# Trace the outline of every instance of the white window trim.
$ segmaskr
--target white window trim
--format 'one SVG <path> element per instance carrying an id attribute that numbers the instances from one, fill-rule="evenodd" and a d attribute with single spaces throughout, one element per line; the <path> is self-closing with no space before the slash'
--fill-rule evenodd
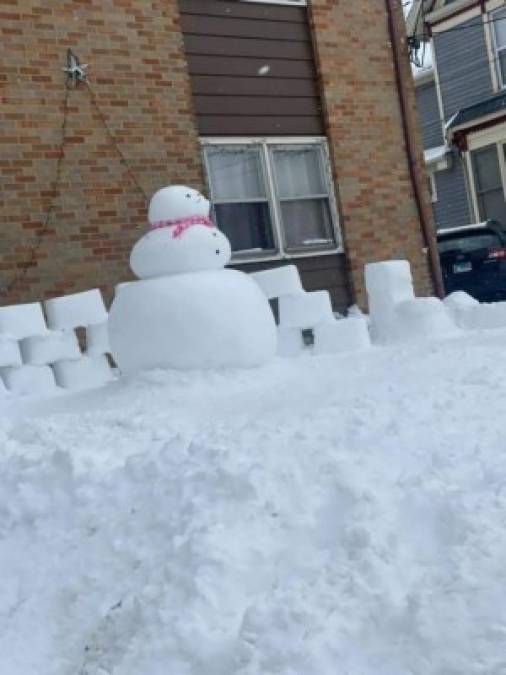
<path id="1" fill-rule="evenodd" d="M 248 0 L 240 0 L 243 2 L 264 4 L 279 5 L 303 6 L 307 6 L 307 0 Z"/>
<path id="2" fill-rule="evenodd" d="M 485 28 L 486 29 L 485 34 L 490 36 L 491 53 L 489 53 L 489 59 L 492 76 L 492 80 L 495 91 L 500 91 L 506 88 L 506 82 L 503 81 L 502 74 L 499 62 L 499 49 L 502 51 L 506 51 L 506 46 L 499 48 L 497 44 L 496 36 L 496 32 L 493 24 L 489 21 Z M 486 15 L 487 19 L 493 18 L 496 13 L 506 8 L 504 3 L 493 11 Z"/>
<path id="3" fill-rule="evenodd" d="M 506 123 L 469 135 L 468 140 L 468 149 L 465 153 L 465 166 L 466 166 L 471 195 L 471 202 L 476 222 L 481 220 L 479 209 L 478 198 L 472 161 L 471 153 L 476 150 L 489 145 L 495 145 L 498 156 L 504 197 L 506 201 L 506 163 L 505 154 L 503 148 L 506 144 Z"/>
<path id="4" fill-rule="evenodd" d="M 332 230 L 337 245 L 320 249 L 314 248 L 309 251 L 287 252 L 283 249 L 283 235 L 278 203 L 275 196 L 274 179 L 270 162 L 266 162 L 267 193 L 274 212 L 272 225 L 274 240 L 278 248 L 277 252 L 251 256 L 241 255 L 232 256 L 232 264 L 237 265 L 280 260 L 287 260 L 319 257 L 344 253 L 343 241 L 341 232 L 340 221 L 327 138 L 322 136 L 308 137 L 283 137 L 269 136 L 265 137 L 201 137 L 200 142 L 203 147 L 207 145 L 263 145 L 263 152 L 267 152 L 267 145 L 312 145 L 319 144 L 323 150 L 325 162 L 325 169 L 329 191 L 329 200 L 332 222 Z M 210 196 L 209 175 L 206 162 L 204 157 L 205 178 Z"/>

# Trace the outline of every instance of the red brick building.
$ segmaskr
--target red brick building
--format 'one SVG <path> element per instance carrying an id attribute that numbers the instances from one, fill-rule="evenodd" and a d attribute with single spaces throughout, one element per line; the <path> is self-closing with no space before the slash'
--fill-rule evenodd
<path id="1" fill-rule="evenodd" d="M 182 182 L 210 191 L 218 224 L 229 234 L 235 249 L 234 262 L 246 271 L 295 261 L 307 289 L 328 288 L 338 310 L 363 297 L 362 269 L 365 262 L 400 257 L 411 260 L 419 290 L 427 291 L 432 281 L 421 226 L 428 195 L 419 196 L 424 172 L 417 132 L 414 152 L 405 141 L 406 126 L 413 118 L 414 96 L 403 42 L 392 40 L 392 31 L 403 32 L 402 12 L 399 0 L 310 0 L 132 0 L 3 0 L 0 9 L 0 89 L 2 98 L 0 133 L 0 278 L 3 303 L 37 300 L 100 285 L 109 296 L 115 284 L 129 277 L 128 258 L 131 246 L 146 228 L 146 199 L 161 186 Z M 88 82 L 67 89 L 65 69 L 69 47 L 87 65 Z"/>

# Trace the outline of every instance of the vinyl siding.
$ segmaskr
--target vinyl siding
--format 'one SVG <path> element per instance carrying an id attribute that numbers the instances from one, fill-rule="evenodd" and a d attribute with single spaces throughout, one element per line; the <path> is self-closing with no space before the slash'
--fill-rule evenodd
<path id="1" fill-rule="evenodd" d="M 179 0 L 183 35 L 200 135 L 230 135 L 243 136 L 266 135 L 324 135 L 324 124 L 318 87 L 307 8 L 303 7 L 240 3 L 235 0 Z"/>
<path id="2" fill-rule="evenodd" d="M 460 30 L 452 30 L 439 34 L 434 34 L 433 43 L 437 65 L 445 116 L 446 121 L 460 109 L 477 103 L 493 95 L 492 80 L 483 24 L 480 16 L 458 25 Z"/>
<path id="3" fill-rule="evenodd" d="M 426 84 L 416 87 L 416 99 L 420 122 L 424 149 L 440 146 L 444 143 L 441 120 L 435 82 L 433 81 Z"/>
<path id="4" fill-rule="evenodd" d="M 443 229 L 465 225 L 471 223 L 474 219 L 470 214 L 466 181 L 463 163 L 457 152 L 454 152 L 453 161 L 451 168 L 447 170 L 435 173 L 438 197 L 437 202 L 433 204 L 434 213 L 437 229 Z"/>

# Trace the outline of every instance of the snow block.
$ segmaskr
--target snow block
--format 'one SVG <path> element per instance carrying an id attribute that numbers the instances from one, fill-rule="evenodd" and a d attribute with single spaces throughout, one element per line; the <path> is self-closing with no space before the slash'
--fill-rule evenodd
<path id="1" fill-rule="evenodd" d="M 104 354 L 110 353 L 110 349 L 108 327 L 108 322 L 105 323 L 89 325 L 86 329 L 86 354 L 89 356 L 100 356 Z"/>
<path id="2" fill-rule="evenodd" d="M 299 355 L 304 351 L 305 347 L 302 332 L 302 330 L 297 328 L 292 328 L 278 327 L 278 355 L 282 357 L 294 357 Z"/>
<path id="3" fill-rule="evenodd" d="M 87 291 L 52 299 L 45 301 L 44 305 L 49 325 L 51 329 L 62 329 L 66 330 L 73 329 L 80 327 L 85 327 L 92 324 L 100 324 L 107 321 L 107 313 L 101 293 L 98 289 L 94 289 Z"/>
<path id="4" fill-rule="evenodd" d="M 22 340 L 20 344 L 23 361 L 28 364 L 35 365 L 47 365 L 63 359 L 72 359 L 79 358 L 81 354 L 77 337 L 74 331 L 50 331 L 46 335 L 30 337 Z"/>
<path id="5" fill-rule="evenodd" d="M 375 339 L 385 342 L 395 338 L 397 328 L 396 324 L 395 307 L 398 303 L 415 299 L 410 264 L 406 261 L 398 260 L 367 264 L 365 268 L 365 281 L 369 307 L 372 334 Z"/>
<path id="6" fill-rule="evenodd" d="M 97 358 L 92 358 L 88 356 L 84 356 L 79 359 L 59 361 L 53 365 L 54 374 L 58 385 L 66 389 L 85 389 L 99 387 L 105 384 L 113 379 L 113 375 L 106 356 L 101 356 Z"/>
<path id="7" fill-rule="evenodd" d="M 286 295 L 297 294 L 304 291 L 302 285 L 298 269 L 294 264 L 281 267 L 253 273 L 249 275 L 260 287 L 263 292 L 268 299 L 274 299 Z"/>
<path id="8" fill-rule="evenodd" d="M 314 351 L 319 354 L 358 351 L 368 349 L 371 345 L 367 322 L 364 317 L 353 317 L 315 326 L 314 331 Z"/>
<path id="9" fill-rule="evenodd" d="M 459 325 L 463 328 L 471 330 L 478 330 L 506 328 L 506 302 L 498 302 L 487 304 L 478 304 L 469 308 L 459 316 Z"/>
<path id="10" fill-rule="evenodd" d="M 8 390 L 16 394 L 23 395 L 34 395 L 50 393 L 56 389 L 56 384 L 53 372 L 49 366 L 23 365 L 19 367 L 1 368 L 0 373 L 5 384 Z"/>
<path id="11" fill-rule="evenodd" d="M 396 308 L 397 326 L 397 337 L 402 340 L 407 340 L 440 336 L 453 332 L 456 328 L 456 324 L 452 317 L 451 313 L 440 299 L 433 297 L 417 298 L 399 303 Z"/>
<path id="12" fill-rule="evenodd" d="M 313 327 L 318 324 L 335 321 L 332 309 L 329 293 L 326 290 L 306 293 L 304 292 L 297 294 L 282 296 L 279 299 L 279 318 L 280 325 L 286 328 L 291 328 L 308 329 Z"/>
<path id="13" fill-rule="evenodd" d="M 19 340 L 28 337 L 47 333 L 48 331 L 43 312 L 40 303 L 32 303 L 1 307 L 0 310 L 0 334 L 8 335 Z"/>
<path id="14" fill-rule="evenodd" d="M 18 341 L 7 336 L 0 335 L 0 367 L 7 366 L 17 366 L 22 364 L 22 360 Z"/>

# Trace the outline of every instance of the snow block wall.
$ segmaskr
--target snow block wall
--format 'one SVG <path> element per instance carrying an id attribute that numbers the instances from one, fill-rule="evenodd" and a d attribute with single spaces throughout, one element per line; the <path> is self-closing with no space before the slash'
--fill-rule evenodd
<path id="1" fill-rule="evenodd" d="M 373 340 L 381 344 L 418 339 L 431 338 L 451 333 L 456 330 L 456 324 L 448 308 L 442 301 L 434 297 L 416 299 L 413 288 L 413 282 L 409 262 L 403 260 L 374 263 L 365 266 L 365 280 L 369 304 L 371 333 Z"/>
<path id="2" fill-rule="evenodd" d="M 109 351 L 107 332 L 107 313 L 100 291 L 98 289 L 46 301 L 43 306 L 38 303 L 11 306 L 0 308 L 0 395 L 10 392 L 16 395 L 38 395 L 57 392 L 59 388 L 74 390 L 101 386 L 113 378 L 107 355 Z M 86 351 L 82 353 L 76 332 L 76 328 L 84 328 L 86 332 Z"/>
<path id="3" fill-rule="evenodd" d="M 337 317 L 333 314 L 329 293 L 325 291 L 307 292 L 303 289 L 298 270 L 293 264 L 283 267 L 250 274 L 269 300 L 277 299 L 279 308 L 278 347 L 279 355 L 288 357 L 296 356 L 309 351 L 320 354 L 346 352 L 366 349 L 371 345 L 366 319 L 361 316 L 345 319 Z"/>

